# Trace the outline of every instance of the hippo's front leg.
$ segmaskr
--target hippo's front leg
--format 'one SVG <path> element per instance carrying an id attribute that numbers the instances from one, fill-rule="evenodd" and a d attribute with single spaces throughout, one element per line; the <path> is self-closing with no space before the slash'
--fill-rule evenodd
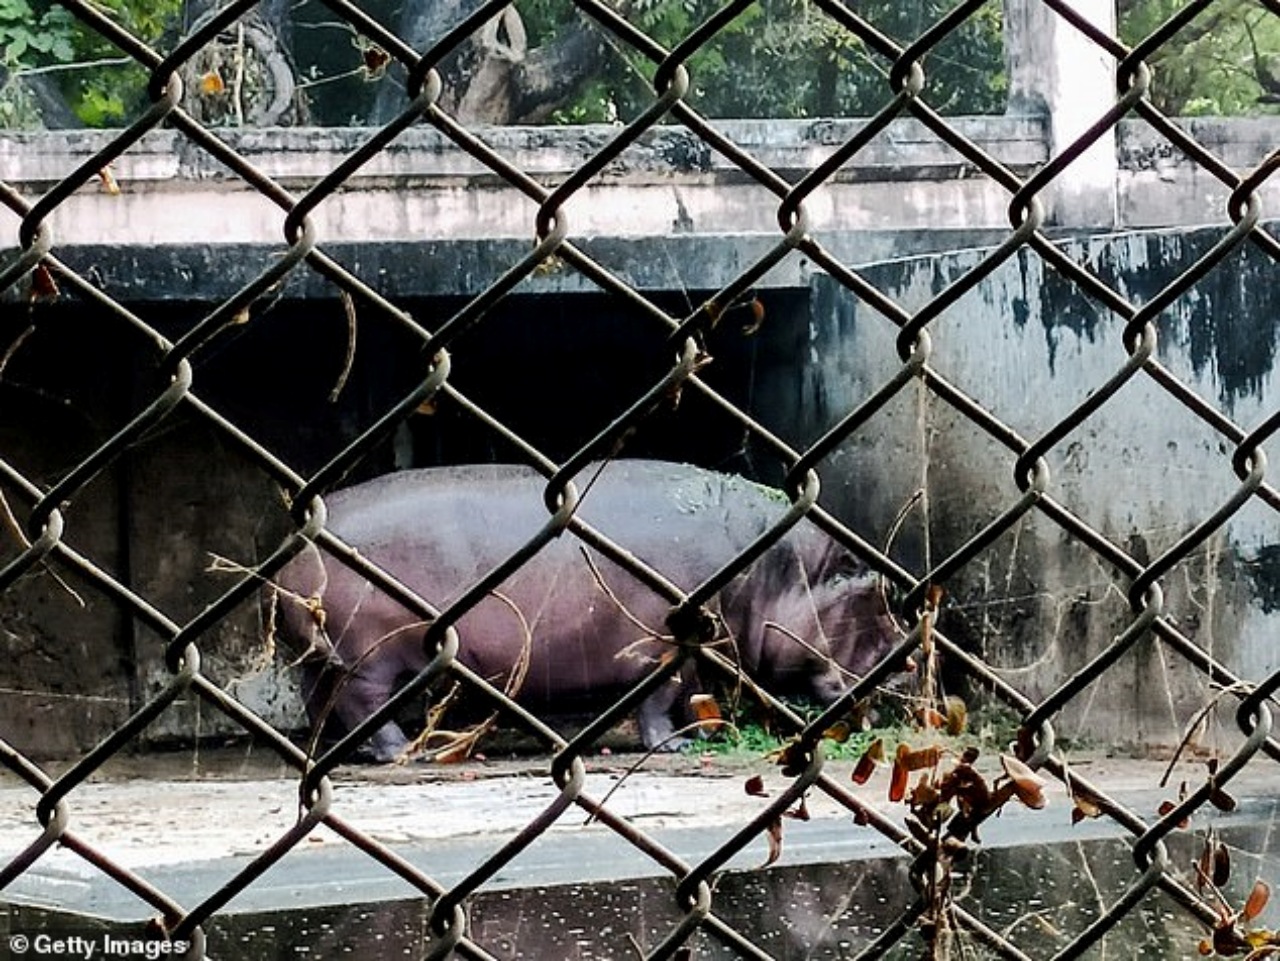
<path id="1" fill-rule="evenodd" d="M 645 749 L 663 752 L 675 752 L 694 742 L 692 737 L 682 735 L 677 737 L 674 717 L 678 714 L 684 714 L 691 697 L 700 691 L 699 679 L 693 658 L 688 658 L 676 675 L 663 683 L 641 703 L 637 711 L 637 721 Z M 709 733 L 700 728 L 697 733 L 701 737 Z"/>
<path id="2" fill-rule="evenodd" d="M 680 693 L 681 685 L 673 680 L 662 685 L 640 704 L 637 713 L 637 720 L 643 744 L 646 749 L 674 753 L 692 741 L 687 737 L 677 737 L 671 715 Z"/>

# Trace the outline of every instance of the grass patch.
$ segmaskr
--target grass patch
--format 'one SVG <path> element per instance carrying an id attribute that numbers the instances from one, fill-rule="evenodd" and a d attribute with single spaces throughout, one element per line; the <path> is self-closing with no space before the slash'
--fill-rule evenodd
<path id="1" fill-rule="evenodd" d="M 1007 751 L 1016 734 L 1019 718 L 1013 711 L 997 703 L 982 705 L 970 715 L 963 733 L 948 735 L 939 730 L 923 730 L 920 725 L 904 715 L 892 718 L 887 722 L 866 730 L 852 732 L 844 741 L 828 738 L 823 742 L 827 759 L 857 761 L 874 740 L 880 739 L 890 756 L 902 742 L 917 747 L 922 740 L 943 744 L 958 756 L 968 747 L 977 747 L 984 755 Z M 721 757 L 760 758 L 776 753 L 793 739 L 788 735 L 781 735 L 759 719 L 759 714 L 744 711 L 716 733 L 686 748 L 691 753 L 709 753 Z M 806 721 L 818 716 L 819 709 L 792 705 Z"/>
<path id="2" fill-rule="evenodd" d="M 793 739 L 788 736 L 782 736 L 753 719 L 726 727 L 706 740 L 697 742 L 688 749 L 692 752 L 713 754 L 720 756 L 739 756 L 760 757 L 776 753 Z M 826 757 L 830 759 L 857 760 L 877 737 L 891 737 L 896 741 L 898 728 L 889 731 L 873 729 L 851 733 L 843 742 L 828 738 L 824 744 Z"/>

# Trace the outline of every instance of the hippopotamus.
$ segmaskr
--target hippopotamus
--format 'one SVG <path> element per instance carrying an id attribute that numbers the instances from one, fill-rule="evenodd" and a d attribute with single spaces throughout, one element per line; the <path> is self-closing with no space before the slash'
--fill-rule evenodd
<path id="1" fill-rule="evenodd" d="M 565 531 L 457 621 L 460 662 L 500 687 L 523 660 L 526 666 L 515 696 L 521 703 L 551 712 L 585 701 L 599 702 L 638 683 L 673 645 L 664 624 L 672 602 L 572 534 Z M 719 593 L 713 604 L 725 652 L 752 679 L 774 694 L 808 696 L 827 706 L 888 652 L 895 640 L 894 627 L 874 580 L 852 554 L 804 519 Z M 439 610 L 530 539 L 548 520 L 543 476 L 521 465 L 470 466 L 403 470 L 325 496 L 328 529 Z M 781 492 L 734 476 L 682 464 L 621 459 L 610 463 L 589 484 L 595 467 L 580 474 L 577 516 L 687 592 L 697 587 L 781 518 L 790 504 Z M 276 634 L 294 651 L 303 651 L 304 690 L 333 692 L 332 712 L 348 730 L 385 703 L 401 680 L 427 666 L 423 621 L 366 579 L 315 546 L 307 546 L 276 577 Z M 699 689 L 696 671 L 685 670 L 648 697 L 637 712 L 640 735 L 647 749 L 677 744 L 675 717 Z M 372 737 L 367 750 L 377 761 L 393 760 L 409 744 L 399 726 L 389 722 Z M 319 722 L 328 694 L 306 699 L 313 724 Z"/>

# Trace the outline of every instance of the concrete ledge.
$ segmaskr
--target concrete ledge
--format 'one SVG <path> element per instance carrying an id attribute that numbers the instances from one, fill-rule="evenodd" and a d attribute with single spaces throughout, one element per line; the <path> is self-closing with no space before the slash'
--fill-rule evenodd
<path id="1" fill-rule="evenodd" d="M 126 247 L 277 244 L 284 235 L 285 211 L 175 130 L 152 131 L 111 166 L 119 193 L 108 192 L 94 175 L 47 218 L 57 251 L 68 245 Z M 484 241 L 533 238 L 540 203 L 428 126 L 409 130 L 320 202 L 311 216 L 320 243 Z M 659 127 L 650 131 L 566 201 L 561 211 L 573 239 L 779 234 L 779 197 L 683 127 Z M 1003 230 L 1008 224 L 1009 193 L 917 120 L 895 121 L 804 199 L 808 227 L 815 232 Z M 1075 217 L 1069 204 L 1057 210 L 1053 223 L 1065 230 L 1190 225 L 1225 222 L 1227 188 L 1139 120 L 1118 125 L 1114 226 Z M 221 129 L 214 132 L 257 170 L 299 199 L 373 134 L 369 128 L 313 129 Z M 865 120 L 717 121 L 717 130 L 786 182 L 794 185 L 865 127 Z M 616 126 L 506 127 L 478 130 L 479 137 L 523 175 L 547 187 L 561 183 L 618 135 Z M 111 130 L 0 135 L 0 178 L 32 201 L 111 143 Z M 1048 161 L 1050 149 L 1042 116 L 951 118 L 953 128 L 1017 176 L 1025 176 Z M 1265 158 L 1280 127 L 1278 118 L 1179 121 L 1224 164 L 1243 173 Z M 20 213 L 0 213 L 0 242 L 16 243 Z M 900 246 L 888 256 L 938 248 Z M 1279 188 L 1268 185 L 1264 204 Z"/>
<path id="2" fill-rule="evenodd" d="M 142 245 L 275 242 L 283 236 L 285 212 L 175 130 L 158 130 L 149 134 L 111 166 L 119 192 L 109 192 L 94 175 L 47 218 L 56 244 Z M 532 238 L 540 202 L 425 125 L 401 136 L 319 204 L 311 216 L 321 242 Z M 672 234 L 779 233 L 779 197 L 682 126 L 652 129 L 567 201 L 562 210 L 572 237 L 666 236 Z M 897 120 L 804 200 L 808 224 L 816 230 L 1000 227 L 1007 223 L 1008 193 L 917 120 Z M 255 169 L 299 198 L 374 134 L 369 128 L 214 131 Z M 826 120 L 799 122 L 719 121 L 716 129 L 776 175 L 795 184 L 865 126 L 865 121 Z M 547 186 L 563 182 L 618 135 L 620 127 L 598 126 L 490 128 L 477 134 L 523 175 Z M 0 178 L 33 200 L 111 143 L 111 131 L 78 131 L 0 136 Z M 1034 118 L 979 117 L 954 119 L 956 129 L 1010 170 L 1028 171 L 1046 160 L 1042 121 Z M 7 220 L 0 213 L 0 238 L 17 236 L 17 213 Z"/>
<path id="3" fill-rule="evenodd" d="M 1121 221 L 1136 228 L 1171 224 L 1230 224 L 1228 205 L 1232 188 L 1144 122 L 1132 121 L 1120 126 L 1117 144 L 1120 163 L 1119 190 Z M 1252 118 L 1193 118 L 1177 120 L 1178 125 L 1222 164 L 1243 178 L 1270 155 L 1280 137 L 1280 117 Z M 1273 214 L 1280 202 L 1280 184 L 1274 176 L 1263 183 L 1260 192 L 1264 215 Z"/>
<path id="4" fill-rule="evenodd" d="M 307 187 L 373 136 L 374 128 L 226 128 L 213 131 L 222 141 L 286 188 Z M 865 120 L 829 119 L 801 121 L 717 120 L 715 129 L 763 164 L 783 176 L 807 173 L 867 125 Z M 609 125 L 478 128 L 475 132 L 495 152 L 536 179 L 561 180 L 614 139 L 623 128 Z M 406 186 L 418 178 L 433 181 L 493 179 L 494 173 L 439 132 L 424 124 L 405 132 L 355 175 L 351 184 Z M 647 132 L 600 175 L 600 182 L 646 182 L 675 176 L 721 178 L 742 172 L 684 126 L 659 126 Z M 0 134 L 0 169 L 6 182 L 19 189 L 46 189 L 112 141 L 116 130 L 41 131 Z M 921 179 L 932 168 L 946 175 L 967 162 L 916 119 L 896 120 L 858 154 L 857 163 L 840 172 L 836 179 L 853 179 L 875 170 L 880 179 Z M 177 131 L 161 129 L 149 133 L 112 166 L 121 183 L 226 182 L 239 178 Z M 1044 122 L 1039 117 L 953 117 L 949 123 L 1009 167 L 1024 168 L 1044 161 Z"/>
<path id="5" fill-rule="evenodd" d="M 213 304 L 233 295 L 282 254 L 284 244 L 86 245 L 58 246 L 53 254 L 122 303 L 181 301 Z M 449 241 L 342 243 L 322 244 L 323 251 L 391 299 L 437 296 L 475 296 L 532 250 L 532 240 L 473 239 Z M 635 289 L 646 291 L 713 291 L 726 285 L 779 243 L 779 236 L 703 234 L 647 238 L 589 238 L 578 246 Z M 868 231 L 836 232 L 818 237 L 827 249 L 851 266 L 933 252 L 993 245 L 1008 235 L 1008 230 L 955 230 Z M 594 293 L 601 289 L 575 269 L 563 266 L 533 275 L 518 288 L 521 293 Z M 807 256 L 793 252 L 757 285 L 764 289 L 804 289 L 815 268 Z M 287 299 L 333 299 L 333 284 L 316 272 L 302 266 L 291 273 L 280 294 Z M 23 292 L 13 287 L 1 299 L 14 302 Z M 0 251 L 0 264 L 15 256 L 16 250 Z"/>

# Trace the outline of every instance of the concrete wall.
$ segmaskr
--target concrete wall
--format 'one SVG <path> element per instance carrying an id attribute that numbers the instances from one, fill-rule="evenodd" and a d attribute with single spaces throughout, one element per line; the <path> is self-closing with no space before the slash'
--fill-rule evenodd
<path id="1" fill-rule="evenodd" d="M 226 575 L 209 568 L 214 555 L 247 564 L 288 525 L 279 497 L 263 475 L 207 427 L 179 416 L 136 447 L 69 510 L 68 540 L 179 619 L 191 616 L 226 587 Z M 564 457 L 598 431 L 670 362 L 664 332 L 603 294 L 547 292 L 510 298 L 455 355 L 455 385 L 552 456 Z M 329 399 L 346 351 L 348 321 L 336 300 L 282 301 L 268 316 L 214 346 L 197 365 L 197 393 L 302 471 L 315 470 L 417 377 L 408 339 L 371 313 L 361 313 L 355 365 L 337 401 Z M 935 368 L 1028 439 L 1043 432 L 1120 367 L 1122 322 L 1023 251 L 932 324 Z M 5 596 L 0 613 L 4 659 L 0 729 L 40 752 L 60 753 L 90 745 L 165 679 L 158 640 L 82 584 L 41 572 Z M 914 386 L 841 448 L 823 470 L 824 501 L 874 543 L 885 543 L 893 517 L 918 489 L 927 493 L 892 544 L 892 553 L 921 574 L 1017 499 L 1010 453 L 924 390 Z M 1235 487 L 1230 445 L 1142 376 L 1050 453 L 1051 494 L 1136 558 L 1152 559 L 1224 501 Z M 1041 697 L 1100 650 L 1128 621 L 1124 579 L 1046 520 L 1033 513 L 949 583 L 945 629 L 1032 697 Z M 898 365 L 892 325 L 824 276 L 800 289 L 763 291 L 767 323 L 752 337 L 728 322 L 714 333 L 706 378 L 729 399 L 795 446 L 807 444 L 892 375 Z M 11 355 L 0 396 L 1 456 L 48 484 L 122 423 L 143 392 L 151 349 L 102 312 L 66 302 L 38 309 L 37 331 Z M 1247 430 L 1259 423 L 1278 403 L 1275 263 L 1246 245 L 1160 317 L 1160 362 Z M 1280 665 L 1273 641 L 1280 609 L 1280 564 L 1274 511 L 1254 503 L 1163 581 L 1170 613 L 1186 633 L 1238 673 L 1255 678 Z M 1065 714 L 1059 732 L 1107 743 L 1171 745 L 1211 691 L 1175 657 L 1147 640 Z M 1066 251 L 1138 304 L 1149 298 L 1222 234 L 1218 229 L 1134 232 L 1071 241 Z M 687 460 L 776 482 L 778 469 L 720 412 L 690 396 L 631 440 L 627 454 Z M 281 725 L 297 724 L 302 716 L 284 659 L 265 661 L 257 609 L 247 605 L 205 640 L 209 673 Z M 414 418 L 361 466 L 357 477 L 417 464 L 503 460 L 512 456 L 459 412 L 446 408 Z M 863 275 L 910 310 L 977 264 L 984 252 L 974 249 L 866 265 Z M 215 736 L 226 729 L 192 703 L 151 730 L 153 738 Z M 141 305 L 147 320 L 173 337 L 207 306 L 176 302 Z M 401 301 L 418 318 L 441 318 L 460 301 L 439 296 Z M 695 289 L 650 293 L 675 313 L 706 295 Z M 27 313 L 0 315 L 4 351 L 23 330 Z"/>
<path id="2" fill-rule="evenodd" d="M 1230 188 L 1143 122 L 1123 123 L 1118 130 L 1118 224 L 1130 228 L 1149 228 L 1183 224 L 1192 225 L 1223 222 Z M 1259 165 L 1275 148 L 1280 130 L 1280 118 L 1270 116 L 1253 118 L 1189 118 L 1178 122 L 1190 135 L 1229 168 L 1243 175 Z M 1274 209 L 1278 198 L 1273 176 L 1260 193 L 1264 210 Z"/>
<path id="3" fill-rule="evenodd" d="M 1042 435 L 1121 367 L 1123 321 L 1046 268 L 1038 255 L 1023 250 L 930 326 L 936 370 L 1027 439 Z M 1152 560 L 1222 504 L 1236 488 L 1231 445 L 1143 374 L 1048 454 L 1052 496 L 1138 560 Z M 1129 622 L 1125 579 L 1047 519 L 1032 513 L 945 586 L 950 599 L 943 626 L 1032 698 L 1042 697 L 1099 652 Z M 874 541 L 884 544 L 890 522 L 916 490 L 925 492 L 892 548 L 917 573 L 937 564 L 1017 499 L 1013 454 L 920 387 L 905 393 L 841 449 L 824 474 L 832 501 Z M 1247 431 L 1260 424 L 1280 401 L 1280 374 L 1276 362 L 1280 309 L 1275 262 L 1247 244 L 1160 316 L 1158 362 Z M 1163 580 L 1169 614 L 1189 636 L 1240 675 L 1254 680 L 1279 667 L 1275 510 L 1252 502 Z M 816 279 L 808 334 L 808 359 L 792 379 L 780 380 L 759 410 L 776 425 L 801 425 L 813 437 L 885 381 L 897 367 L 893 326 L 830 280 Z M 1206 680 L 1148 638 L 1066 712 L 1059 734 L 1117 744 L 1176 744 L 1187 721 L 1214 695 Z M 1066 252 L 1136 304 L 1146 301 L 1223 235 L 1217 229 L 1123 234 L 1068 243 Z M 911 311 L 980 262 L 981 250 L 876 264 L 864 276 Z"/>
<path id="4" fill-rule="evenodd" d="M 175 131 L 154 131 L 112 166 L 121 194 L 102 192 L 96 179 L 57 209 L 50 221 L 55 236 L 72 244 L 161 245 L 282 242 L 282 212 Z M 400 136 L 314 213 L 320 243 L 531 238 L 537 205 L 436 131 L 423 126 Z M 663 127 L 649 132 L 565 207 L 574 238 L 777 232 L 777 198 L 683 128 Z M 815 229 L 844 230 L 1005 226 L 1006 196 L 916 120 L 899 120 L 805 204 Z M 226 141 L 264 173 L 299 196 L 371 135 L 367 129 L 220 130 Z M 722 121 L 723 133 L 763 164 L 794 181 L 822 161 L 865 124 L 854 120 Z M 502 157 L 545 184 L 560 182 L 618 134 L 617 127 L 496 128 L 482 131 L 483 140 Z M 35 196 L 111 140 L 109 131 L 0 134 L 0 174 L 8 184 Z M 1012 170 L 1025 172 L 1045 159 L 1044 120 L 1037 118 L 958 118 L 957 127 Z"/>

